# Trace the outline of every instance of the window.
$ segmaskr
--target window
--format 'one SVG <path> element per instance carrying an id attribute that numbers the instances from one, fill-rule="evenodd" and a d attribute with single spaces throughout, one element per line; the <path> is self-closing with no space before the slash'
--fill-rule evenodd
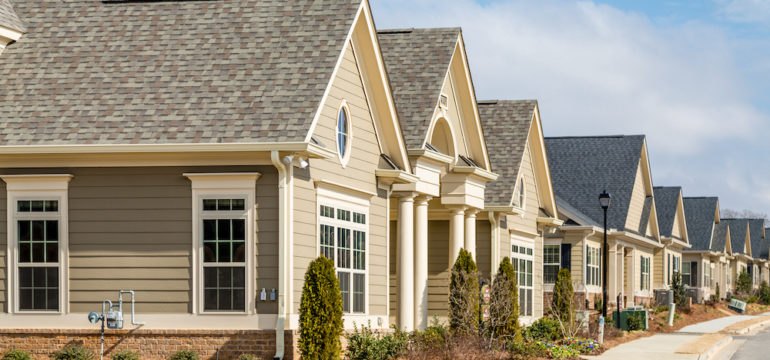
<path id="1" fill-rule="evenodd" d="M 519 275 L 518 282 L 520 316 L 532 316 L 533 312 L 533 263 L 534 259 L 533 252 L 533 248 L 528 245 L 517 242 L 512 245 L 512 260 L 515 272 Z"/>
<path id="2" fill-rule="evenodd" d="M 526 193 L 525 192 L 525 186 L 524 179 L 522 176 L 519 181 L 517 192 L 518 205 L 520 208 L 524 208 L 525 204 L 525 197 Z"/>
<path id="3" fill-rule="evenodd" d="M 195 313 L 253 313 L 256 306 L 254 285 L 255 279 L 253 260 L 255 256 L 254 244 L 256 235 L 255 220 L 255 195 L 256 181 L 261 174 L 255 173 L 240 173 L 204 174 L 183 174 L 192 181 L 194 222 L 193 226 L 193 256 L 195 264 L 193 278 L 193 307 Z"/>
<path id="4" fill-rule="evenodd" d="M 343 312 L 348 313 L 366 313 L 367 241 L 368 230 L 366 220 L 367 216 L 363 209 L 342 205 L 322 204 L 319 208 L 319 253 L 328 258 L 334 260 L 342 294 Z"/>
<path id="5" fill-rule="evenodd" d="M 554 284 L 556 280 L 558 273 L 560 269 L 560 264 L 561 256 L 560 251 L 561 245 L 544 245 L 544 268 L 543 275 L 545 284 Z"/>
<path id="6" fill-rule="evenodd" d="M 349 113 L 346 102 L 343 101 L 338 113 L 336 132 L 338 155 L 343 164 L 347 162 L 348 157 L 350 150 L 351 127 Z"/>
<path id="7" fill-rule="evenodd" d="M 8 244 L 11 254 L 8 258 L 10 273 L 8 285 L 14 290 L 8 298 L 10 312 L 62 312 L 66 311 L 67 295 L 66 281 L 67 261 L 67 192 L 70 175 L 6 175 L 1 177 L 7 184 L 9 211 L 12 217 L 7 234 Z"/>
<path id="8" fill-rule="evenodd" d="M 704 285 L 708 287 L 713 287 L 712 280 L 713 267 L 712 269 L 713 264 L 708 263 L 705 265 L 704 278 Z"/>
<path id="9" fill-rule="evenodd" d="M 601 286 L 600 264 L 601 258 L 601 252 L 599 247 L 586 246 L 586 284 L 588 285 Z"/>
<path id="10" fill-rule="evenodd" d="M 650 257 L 641 256 L 641 275 L 640 290 L 650 290 L 650 261 L 651 263 Z"/>

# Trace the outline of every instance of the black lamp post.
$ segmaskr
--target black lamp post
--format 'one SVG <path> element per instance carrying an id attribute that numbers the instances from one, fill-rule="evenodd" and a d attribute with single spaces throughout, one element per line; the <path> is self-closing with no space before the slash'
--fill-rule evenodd
<path id="1" fill-rule="evenodd" d="M 599 196 L 599 201 L 604 213 L 604 230 L 603 249 L 602 253 L 603 263 L 602 265 L 603 269 L 603 295 L 602 314 L 605 319 L 607 316 L 608 301 L 607 284 L 607 265 L 608 261 L 607 228 L 607 211 L 610 205 L 611 201 L 611 195 L 604 190 Z"/>

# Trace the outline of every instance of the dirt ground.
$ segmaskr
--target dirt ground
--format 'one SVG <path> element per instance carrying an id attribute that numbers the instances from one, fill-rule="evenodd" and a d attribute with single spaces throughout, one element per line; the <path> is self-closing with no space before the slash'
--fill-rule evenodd
<path id="1" fill-rule="evenodd" d="M 650 318 L 648 321 L 648 331 L 625 332 L 617 330 L 610 330 L 605 336 L 605 341 L 602 348 L 606 350 L 624 343 L 659 333 L 671 333 L 689 325 L 732 315 L 740 315 L 737 313 L 728 309 L 727 303 L 722 302 L 712 306 L 697 304 L 693 304 L 689 312 L 677 311 L 675 315 L 674 325 L 671 327 L 667 326 L 668 311 L 663 311 L 656 314 L 654 310 L 650 312 Z M 755 304 L 747 304 L 745 315 L 756 315 L 770 311 L 770 306 Z"/>

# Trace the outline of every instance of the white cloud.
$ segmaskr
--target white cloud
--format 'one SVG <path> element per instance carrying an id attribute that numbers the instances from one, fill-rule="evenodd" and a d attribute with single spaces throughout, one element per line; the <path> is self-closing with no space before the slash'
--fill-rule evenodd
<path id="1" fill-rule="evenodd" d="M 685 154 L 698 152 L 713 139 L 751 139 L 764 117 L 746 99 L 740 75 L 731 53 L 729 39 L 717 28 L 697 23 L 665 28 L 656 27 L 645 16 L 594 3 L 552 0 L 496 2 L 484 7 L 468 0 L 448 2 L 437 0 L 374 0 L 374 13 L 379 27 L 401 27 L 462 26 L 479 98 L 538 98 L 547 132 L 551 135 L 627 133 L 643 133 L 648 135 L 650 144 L 666 153 Z"/>

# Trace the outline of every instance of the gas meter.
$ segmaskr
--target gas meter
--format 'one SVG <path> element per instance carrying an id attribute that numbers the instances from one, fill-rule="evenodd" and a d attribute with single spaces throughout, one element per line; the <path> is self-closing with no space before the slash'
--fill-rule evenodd
<path id="1" fill-rule="evenodd" d="M 113 306 L 106 314 L 106 322 L 107 328 L 112 329 L 123 329 L 123 315 L 122 310 L 119 306 L 117 308 Z"/>
<path id="2" fill-rule="evenodd" d="M 133 290 L 121 290 L 119 293 L 118 305 L 113 305 L 112 301 L 108 299 L 103 301 L 101 314 L 94 312 L 89 313 L 88 318 L 89 321 L 94 324 L 101 321 L 101 351 L 100 359 L 103 358 L 104 350 L 104 336 L 105 322 L 108 329 L 123 329 L 124 324 L 123 309 L 122 307 L 123 303 L 122 299 L 124 294 L 130 294 L 131 298 L 131 324 L 136 326 L 145 324 L 144 323 L 135 321 L 135 295 Z"/>

